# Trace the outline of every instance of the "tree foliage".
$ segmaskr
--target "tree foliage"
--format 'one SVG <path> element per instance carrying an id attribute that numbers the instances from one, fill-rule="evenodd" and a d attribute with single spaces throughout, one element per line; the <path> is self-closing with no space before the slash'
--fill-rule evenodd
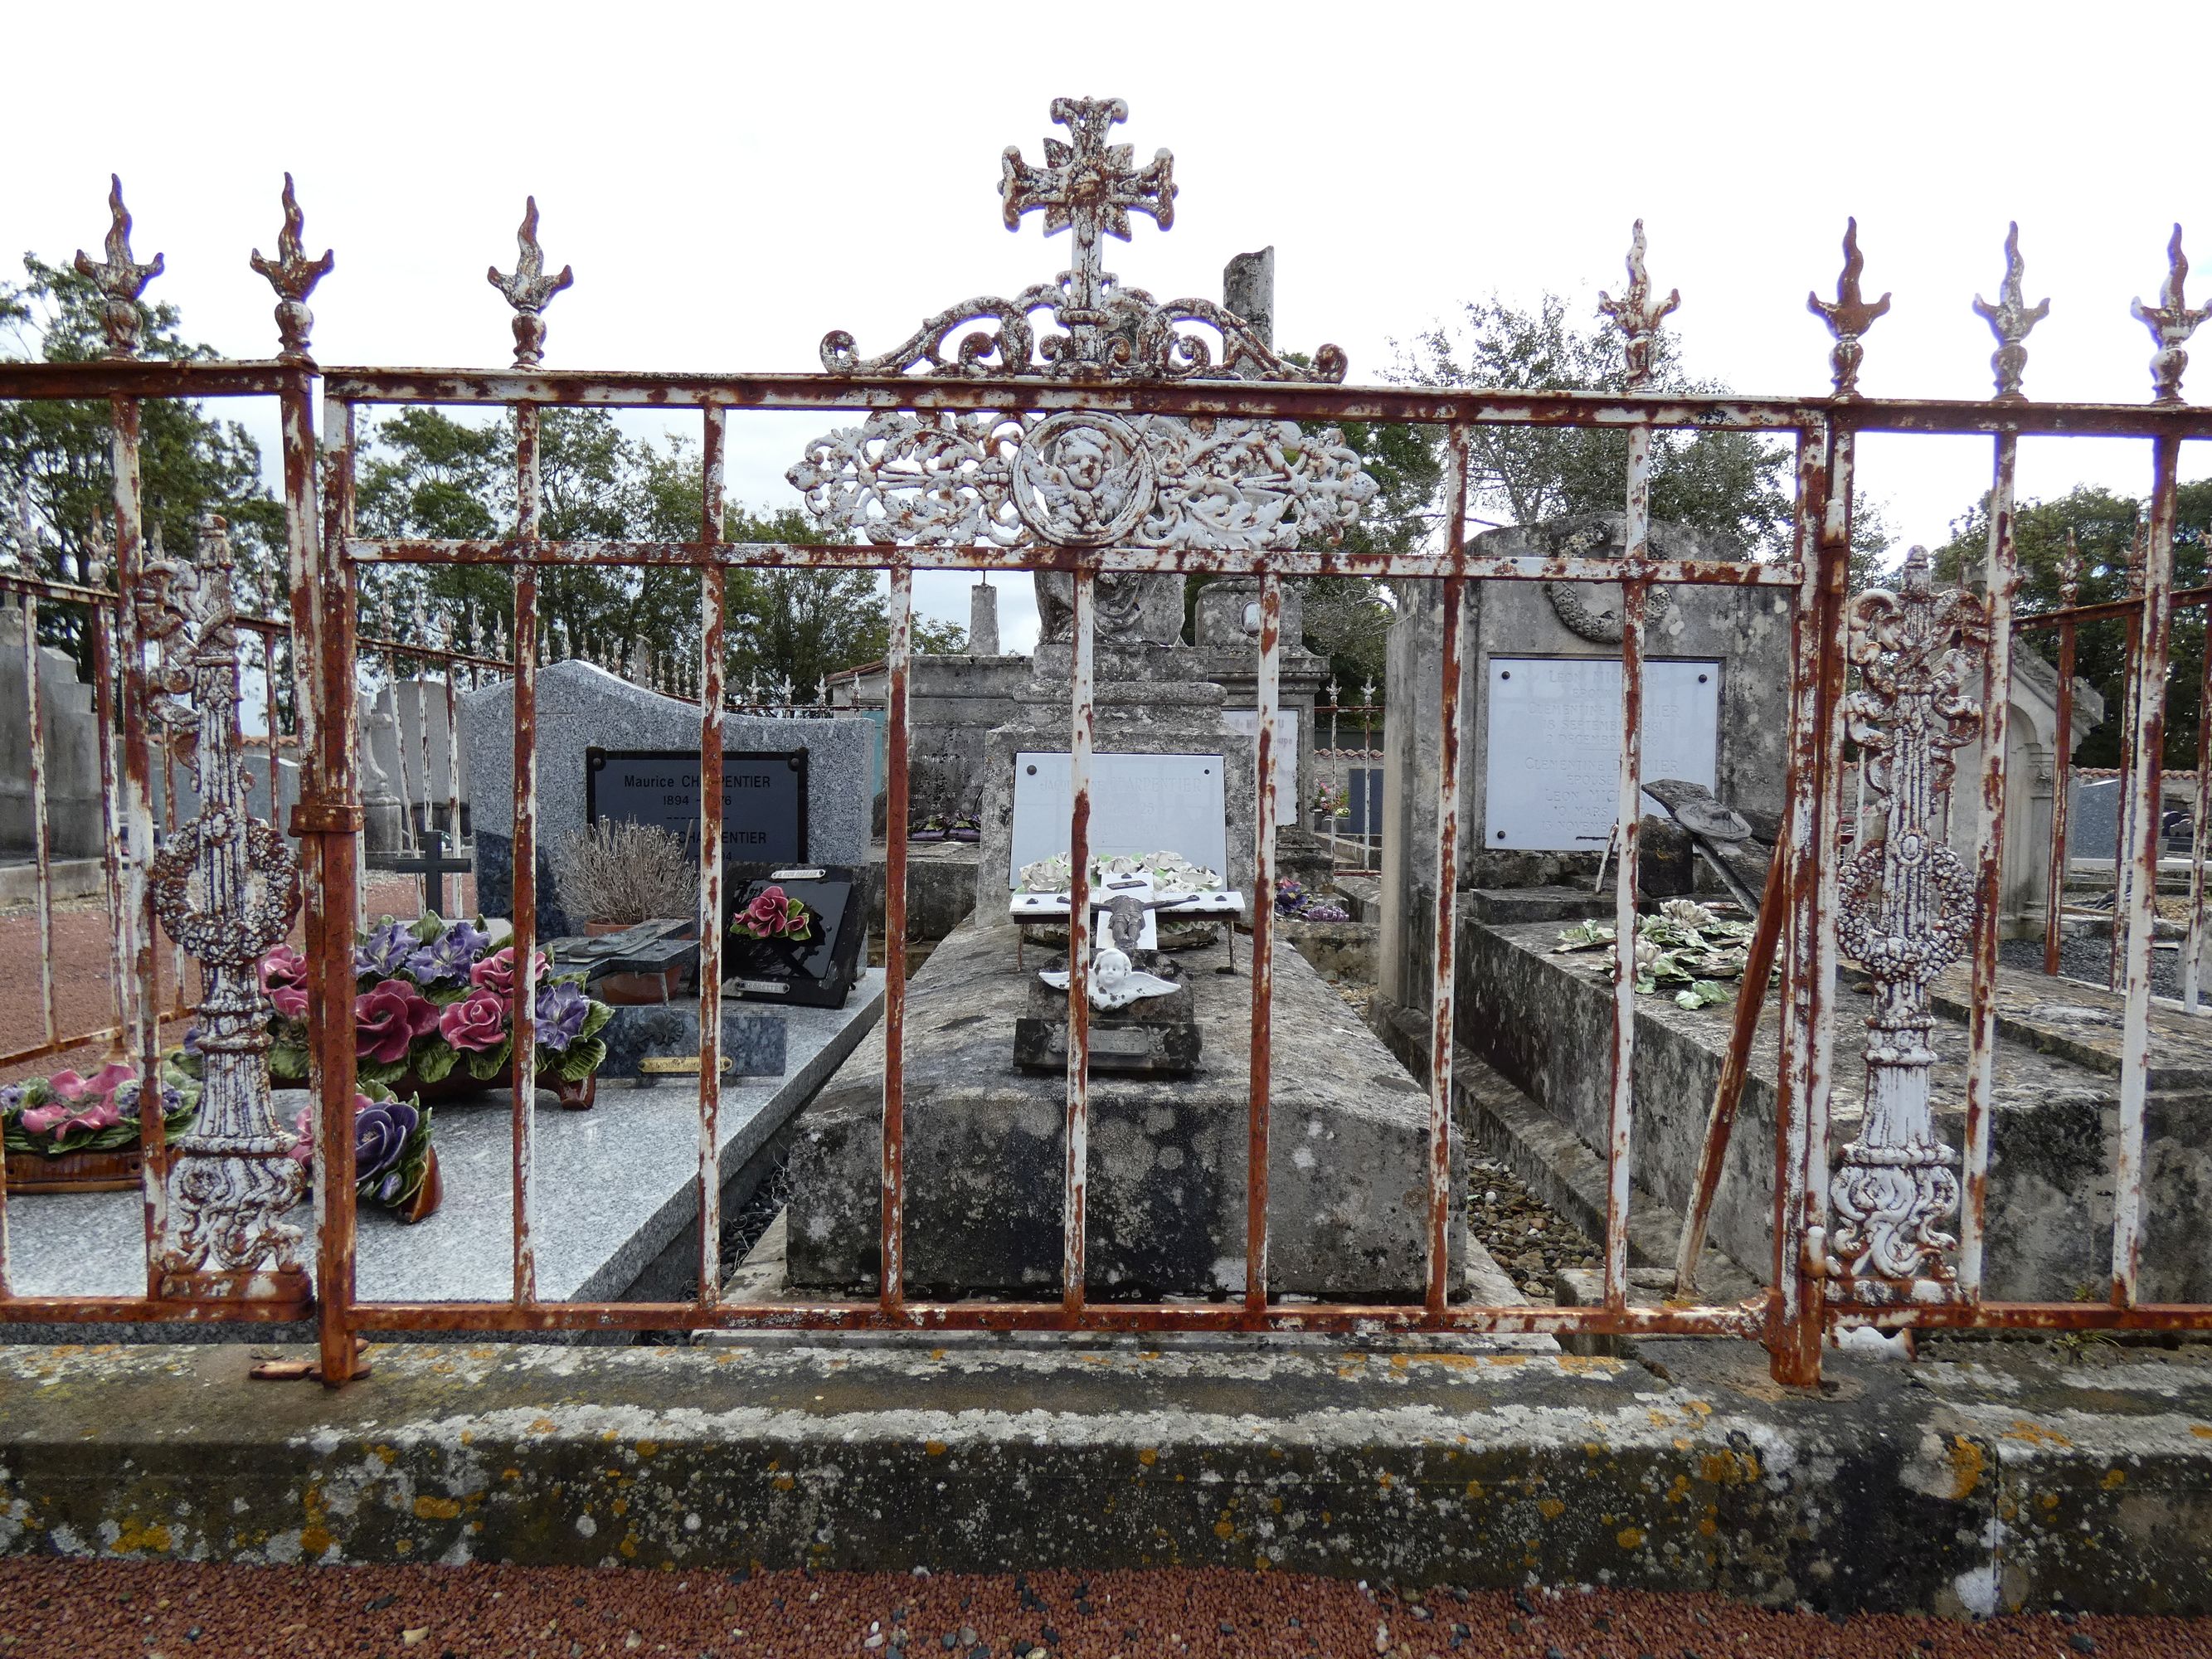
<path id="1" fill-rule="evenodd" d="M 547 408 L 539 412 L 543 533 L 550 539 L 696 541 L 702 532 L 702 465 L 696 446 L 678 437 L 648 444 L 629 438 L 605 410 Z M 470 424 L 434 409 L 407 410 L 374 428 L 362 465 L 356 516 L 365 534 L 483 539 L 511 533 L 516 521 L 514 419 Z M 725 578 L 726 675 L 731 685 L 808 702 L 826 676 L 884 655 L 889 622 L 877 574 L 868 571 L 730 569 Z M 696 571 L 645 567 L 574 567 L 541 574 L 538 607 L 541 629 L 559 654 L 627 655 L 643 640 L 658 659 L 698 659 L 702 587 Z M 502 651 L 513 629 L 512 580 L 495 566 L 384 567 L 369 573 L 362 599 L 366 614 L 404 628 L 419 604 L 428 615 L 453 617 L 464 641 Z M 737 508 L 727 513 L 723 538 L 729 542 L 805 542 L 820 539 L 819 531 L 797 506 L 774 511 Z M 917 650 L 957 650 L 963 629 L 917 619 Z"/>
<path id="2" fill-rule="evenodd" d="M 263 480 L 259 448 L 240 425 L 210 418 L 201 404 L 184 400 L 155 399 L 142 404 L 140 467 L 147 533 L 173 554 L 190 554 L 204 514 L 225 516 L 247 607 L 282 616 L 287 592 L 282 510 Z M 88 581 L 93 562 L 113 545 L 113 475 L 110 407 L 105 400 L 33 401 L 0 402 L 0 489 L 5 489 L 7 534 L 17 561 L 37 574 L 73 582 Z M 14 361 L 83 362 L 104 356 L 103 298 L 91 279 L 25 254 L 23 283 L 0 285 L 0 356 Z M 175 307 L 142 304 L 142 354 L 175 362 L 212 357 L 211 349 L 186 342 Z M 82 617 L 73 606 L 47 606 L 41 627 L 51 642 L 82 651 Z"/>
<path id="3" fill-rule="evenodd" d="M 2056 500 L 2015 507 L 2014 539 L 2020 576 L 2014 607 L 2021 615 L 2047 612 L 2061 607 L 2061 566 L 2071 532 L 2080 559 L 2078 604 L 2095 605 L 2130 595 L 2130 551 L 2148 502 L 2086 484 Z M 2107 767 L 2119 763 L 2127 631 L 2123 621 L 2084 623 L 2077 629 L 2075 672 L 2105 698 L 2106 719 L 2080 740 L 2075 758 L 2080 765 Z M 2197 761 L 2206 636 L 2204 609 L 2176 610 L 2171 635 L 2164 766 L 2193 769 Z M 2175 586 L 2181 590 L 2208 581 L 2208 536 L 2212 536 L 2212 481 L 2199 481 L 2178 489 L 2173 551 Z M 1988 546 L 1987 496 L 1953 525 L 1951 538 L 1932 554 L 1937 578 L 1952 582 L 1978 578 Z M 2059 647 L 2057 630 L 2038 630 L 2016 636 L 2015 649 L 2033 649 L 2055 663 Z"/>

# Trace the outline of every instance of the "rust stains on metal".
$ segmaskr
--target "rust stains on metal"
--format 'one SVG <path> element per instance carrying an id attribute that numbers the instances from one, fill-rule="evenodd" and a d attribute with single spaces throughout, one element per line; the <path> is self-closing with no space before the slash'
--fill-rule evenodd
<path id="1" fill-rule="evenodd" d="M 513 1300 L 520 1307 L 536 1300 L 532 1202 L 536 1083 L 535 1013 L 538 988 L 536 866 L 537 862 L 536 683 L 540 654 L 537 613 L 537 569 L 523 563 L 514 571 L 514 708 L 512 1100 Z M 539 459 L 539 410 L 526 404 L 515 409 L 519 534 L 527 542 L 538 537 L 542 509 Z"/>
<path id="2" fill-rule="evenodd" d="M 720 1300 L 721 1251 L 720 1130 L 724 859 L 724 706 L 726 570 L 710 565 L 700 570 L 700 808 L 698 933 L 699 1128 L 697 1155 L 697 1297 L 702 1307 Z M 714 407 L 704 413 L 702 453 L 702 540 L 719 544 L 726 530 L 726 411 Z"/>
<path id="3" fill-rule="evenodd" d="M 149 264 L 136 264 L 130 244 L 133 221 L 124 203 L 118 175 L 112 175 L 108 202 L 112 222 L 105 241 L 106 260 L 95 261 L 81 249 L 76 253 L 74 267 L 77 273 L 92 280 L 103 295 L 102 323 L 109 341 L 107 357 L 119 361 L 136 359 L 143 322 L 140 296 L 147 284 L 166 269 L 162 255 L 157 252 Z"/>
<path id="4" fill-rule="evenodd" d="M 1251 1312 L 1263 1312 L 1267 1304 L 1267 1221 L 1272 1066 L 1273 965 L 1277 814 L 1279 785 L 1277 746 L 1279 696 L 1282 599 L 1280 578 L 1271 574 L 1261 579 L 1258 641 L 1255 837 L 1251 920 L 1252 932 L 1251 1012 L 1249 1048 L 1245 1302 Z M 1292 757 L 1295 790 L 1296 754 Z"/>
<path id="5" fill-rule="evenodd" d="M 912 663 L 912 571 L 900 568 L 891 574 L 889 613 L 884 924 L 885 1036 L 879 1218 L 879 1302 L 887 1315 L 895 1314 L 903 1302 L 904 1086 L 908 910 L 908 830 L 910 821 L 910 696 Z"/>
<path id="6" fill-rule="evenodd" d="M 533 196 L 526 198 L 525 214 L 518 231 L 518 258 L 514 273 L 503 275 L 494 266 L 487 269 L 488 281 L 505 297 L 516 313 L 512 324 L 514 340 L 514 367 L 518 369 L 532 368 L 542 364 L 547 327 L 542 313 L 553 297 L 573 284 L 573 268 L 564 265 L 556 276 L 545 275 L 544 253 L 538 240 L 538 213 Z"/>
<path id="7" fill-rule="evenodd" d="M 1808 294 L 1808 308 L 1824 320 L 1837 341 L 1830 355 L 1833 394 L 1839 398 L 1855 398 L 1859 369 L 1865 353 L 1861 337 L 1890 308 L 1891 295 L 1887 292 L 1873 302 L 1864 301 L 1860 289 L 1864 261 L 1858 246 L 1856 218 L 1850 217 L 1843 240 L 1844 260 L 1834 301 L 1823 301 L 1815 294 Z"/>
<path id="8" fill-rule="evenodd" d="M 292 174 L 285 173 L 282 198 L 283 224 L 278 240 L 279 254 L 276 261 L 268 260 L 256 248 L 250 256 L 250 267 L 267 279 L 279 297 L 275 314 L 280 337 L 279 362 L 293 365 L 308 364 L 313 315 L 306 302 L 315 286 L 334 266 L 334 252 L 327 249 L 319 260 L 307 259 L 301 240 L 305 217 L 296 201 Z"/>
<path id="9" fill-rule="evenodd" d="M 1091 764 L 1095 734 L 1095 572 L 1079 567 L 1073 580 L 1072 617 L 1071 793 L 1068 1023 L 1063 1228 L 1062 1318 L 1071 1327 L 1078 1323 L 1085 1312 L 1089 1053 L 1089 988 L 1092 926 L 1090 861 Z"/>

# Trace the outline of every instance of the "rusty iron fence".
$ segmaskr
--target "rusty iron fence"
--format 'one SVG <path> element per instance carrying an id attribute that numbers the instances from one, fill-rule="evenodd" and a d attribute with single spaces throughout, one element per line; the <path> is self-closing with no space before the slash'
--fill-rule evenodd
<path id="1" fill-rule="evenodd" d="M 1375 685 L 1365 685 L 1359 703 L 1340 703 L 1332 681 L 1328 701 L 1314 707 L 1311 750 L 1317 798 L 1304 804 L 1302 816 L 1328 847 L 1336 874 L 1379 875 L 1386 754 L 1382 745 L 1382 706 L 1374 701 Z M 1334 799 L 1326 806 L 1317 794 L 1322 788 L 1333 792 Z"/>
<path id="2" fill-rule="evenodd" d="M 2033 1304 L 1985 1297 L 1982 1207 L 1990 1143 L 1998 895 L 2016 561 L 2011 538 L 2016 448 L 2023 434 L 2124 437 L 2150 450 L 2148 517 L 2133 683 L 2154 692 L 2166 683 L 2173 518 L 2181 445 L 2212 437 L 2212 411 L 2180 401 L 2181 343 L 2205 313 L 2186 307 L 2178 241 L 2155 307 L 2136 307 L 2159 342 L 2148 405 L 2028 401 L 2020 388 L 2027 330 L 2043 315 L 2023 302 L 2015 241 L 1999 304 L 1978 306 L 1998 338 L 1996 396 L 1928 401 L 1861 396 L 1862 336 L 1887 306 L 1862 298 L 1855 226 L 1833 301 L 1814 302 L 1834 336 L 1827 392 L 1810 397 L 1678 395 L 1644 389 L 1661 321 L 1677 302 L 1653 290 L 1639 224 L 1627 285 L 1601 304 L 1622 334 L 1630 375 L 1622 392 L 1534 392 L 1343 384 L 1343 355 L 1283 358 L 1244 320 L 1202 300 L 1158 304 L 1103 272 L 1101 234 L 1127 234 L 1130 210 L 1167 226 L 1175 198 L 1165 151 L 1142 168 L 1108 134 L 1118 103 L 1059 100 L 1071 142 L 1043 169 L 1008 155 L 1003 191 L 1009 225 L 1038 209 L 1075 234 L 1071 270 L 1012 300 L 975 301 L 938 315 L 897 351 L 862 360 L 847 335 L 823 342 L 823 371 L 787 374 L 592 373 L 546 368 L 544 308 L 571 274 L 548 276 L 533 203 L 514 273 L 491 277 L 515 311 L 514 364 L 500 370 L 318 367 L 305 301 L 331 260 L 307 260 L 288 179 L 279 258 L 253 261 L 278 293 L 281 351 L 270 362 L 145 362 L 136 357 L 137 297 L 158 267 L 136 264 L 118 189 L 104 261 L 79 257 L 108 295 L 106 359 L 0 366 L 0 398 L 102 398 L 112 426 L 117 945 L 128 1052 L 155 1098 L 161 1064 L 150 994 L 157 922 L 191 954 L 207 1071 L 199 1121 L 167 1147 L 158 1112 L 143 1113 L 146 1291 L 137 1297 L 26 1297 L 9 1293 L 0 1187 L 0 1322 L 295 1319 L 312 1308 L 333 1386 L 360 1374 L 364 1336 L 412 1331 L 638 1331 L 655 1328 L 1677 1334 L 1746 1338 L 1765 1344 L 1781 1381 L 1818 1381 L 1823 1338 L 1840 1326 L 2172 1329 L 2212 1326 L 2212 1308 L 2139 1297 L 2155 768 L 2164 699 L 2133 700 L 2124 863 L 2125 1044 L 2115 1168 L 2118 1197 L 2109 1298 Z M 890 952 L 882 1098 L 879 1292 L 872 1299 L 728 1303 L 718 1273 L 725 585 L 747 568 L 887 572 L 890 615 L 887 822 L 906 823 L 913 579 L 916 570 L 1042 571 L 1066 580 L 1070 596 L 1073 878 L 1061 1283 L 1056 1300 L 928 1299 L 909 1295 L 903 1267 L 906 968 Z M 1589 1307 L 1472 1304 L 1453 1283 L 1449 1245 L 1461 701 L 1468 584 L 1480 581 L 1617 581 L 1623 589 L 1615 925 L 1625 943 L 1636 936 L 1645 623 L 1654 592 L 1684 585 L 1763 587 L 1794 602 L 1784 826 L 1767 888 L 1763 949 L 1780 969 L 1781 1034 L 1769 1288 L 1744 1302 L 1632 1298 L 1627 1249 L 1634 1129 L 1635 973 L 1615 970 L 1602 1300 Z M 547 1301 L 537 1291 L 533 1231 L 538 590 L 541 574 L 575 565 L 672 568 L 696 574 L 701 601 L 699 659 L 686 681 L 699 720 L 701 902 L 696 1294 L 657 1302 Z M 1257 576 L 1259 801 L 1255 813 L 1245 1289 L 1221 1303 L 1098 1301 L 1086 1275 L 1088 849 L 1099 617 L 1133 578 L 1187 573 Z M 514 1058 L 509 1294 L 485 1301 L 370 1300 L 358 1294 L 354 1181 L 353 936 L 363 820 L 354 717 L 363 639 L 358 580 L 386 565 L 488 565 L 514 584 Z M 1428 936 L 1425 1293 L 1407 1304 L 1323 1304 L 1279 1297 L 1270 1280 L 1268 1221 L 1273 909 L 1283 581 L 1331 574 L 1441 585 L 1442 659 L 1435 665 L 1444 712 L 1434 775 L 1401 781 L 1433 794 L 1438 896 Z M 138 412 L 144 399 L 273 398 L 278 403 L 302 772 L 296 868 L 284 838 L 239 811 L 235 619 L 219 533 L 204 538 L 195 565 L 150 562 L 143 541 Z M 543 532 L 539 416 L 549 406 L 690 411 L 703 446 L 696 536 L 664 543 L 551 540 Z M 507 411 L 516 429 L 513 532 L 486 541 L 366 537 L 353 523 L 359 419 L 365 410 L 435 404 Z M 1992 507 L 1986 556 L 1973 590 L 1935 586 L 1923 556 L 1908 561 L 1899 588 L 1852 594 L 1852 506 L 1861 433 L 1979 435 L 1991 447 Z M 1469 550 L 1468 434 L 1483 427 L 1580 428 L 1626 434 L 1624 557 L 1482 556 Z M 1650 541 L 1652 446 L 1679 430 L 1741 431 L 1790 444 L 1794 456 L 1793 540 L 1762 562 L 1654 557 Z M 724 469 L 730 422 L 765 410 L 855 411 L 866 422 L 812 448 L 793 473 L 831 533 L 811 544 L 725 542 Z M 1419 423 L 1438 433 L 1449 458 L 1442 545 L 1413 553 L 1348 551 L 1329 542 L 1364 501 L 1338 422 Z M 269 1103 L 260 953 L 289 929 L 305 888 L 319 1231 L 313 1270 L 285 1216 L 304 1194 Z M 1964 1146 L 1954 1152 L 1932 1128 L 1928 984 L 1947 964 L 1972 961 Z M 1868 1104 L 1860 1138 L 1829 1153 L 1835 994 L 1845 956 L 1875 981 Z M 156 851 L 153 732 L 190 725 L 203 811 Z M 1971 861 L 1950 854 L 1939 827 L 1950 809 L 1950 754 L 1979 738 Z M 1848 859 L 1838 855 L 1844 747 L 1847 733 L 1869 768 L 1862 817 Z M 1176 489 L 1198 481 L 1251 516 L 1199 534 Z M 1103 491 L 1081 457 L 1143 477 L 1154 517 Z M 886 843 L 888 936 L 902 937 L 907 902 L 904 840 Z M 1055 474 L 1035 459 L 1077 432 Z M 1030 318 L 1049 309 L 1060 331 L 1039 339 Z"/>

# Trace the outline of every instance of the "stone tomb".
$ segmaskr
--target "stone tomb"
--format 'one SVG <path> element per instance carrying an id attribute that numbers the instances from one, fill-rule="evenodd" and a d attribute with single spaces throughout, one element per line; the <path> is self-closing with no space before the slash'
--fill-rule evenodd
<path id="1" fill-rule="evenodd" d="M 1016 928 L 994 916 L 979 914 L 942 942 L 911 983 L 906 1006 L 904 1216 L 908 1287 L 911 1294 L 1042 1295 L 1060 1283 L 1066 1085 L 1060 1076 L 1024 1074 L 1012 1064 L 1015 1019 L 1028 1011 L 1040 952 L 1016 965 Z M 1270 1285 L 1286 1294 L 1416 1300 L 1425 1286 L 1428 1097 L 1306 962 L 1285 945 L 1273 958 Z M 1234 1295 L 1244 1288 L 1249 945 L 1240 939 L 1234 977 L 1214 972 L 1218 950 L 1183 957 L 1194 1013 L 1206 1037 L 1204 1068 L 1190 1078 L 1127 1077 L 1095 1070 L 1090 1082 L 1086 1269 L 1096 1296 Z M 787 1270 L 793 1291 L 874 1293 L 878 1264 L 883 1045 L 872 1034 L 802 1115 L 793 1157 Z M 1454 1262 L 1467 1260 L 1462 1220 L 1454 1217 Z M 1462 1177 L 1454 1136 L 1454 1191 Z"/>
<path id="2" fill-rule="evenodd" d="M 566 911 L 550 861 L 555 848 L 586 826 L 595 787 L 591 776 L 592 752 L 657 750 L 696 757 L 699 727 L 697 704 L 640 689 L 588 663 L 568 660 L 538 671 L 537 702 L 538 833 L 538 926 L 541 938 L 580 933 L 586 918 Z M 729 714 L 725 720 L 725 747 L 733 755 L 805 755 L 805 857 L 809 864 L 855 866 L 866 860 L 869 830 L 867 783 L 872 735 L 866 719 L 762 717 Z M 508 682 L 466 694 L 459 709 L 465 763 L 471 787 L 478 908 L 487 915 L 505 914 L 511 908 L 513 842 L 513 690 Z M 751 860 L 744 849 L 744 791 L 726 791 L 725 857 L 738 869 Z M 696 758 L 688 805 L 663 808 L 689 829 L 696 825 Z"/>

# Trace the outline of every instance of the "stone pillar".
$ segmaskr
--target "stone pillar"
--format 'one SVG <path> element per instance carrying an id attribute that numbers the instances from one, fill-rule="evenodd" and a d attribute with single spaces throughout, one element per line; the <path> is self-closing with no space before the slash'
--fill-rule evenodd
<path id="1" fill-rule="evenodd" d="M 1224 305 L 1227 310 L 1246 321 L 1264 343 L 1273 346 L 1275 257 L 1273 246 L 1261 250 L 1234 256 L 1224 268 L 1223 282 Z"/>
<path id="2" fill-rule="evenodd" d="M 995 587 L 985 581 L 979 581 L 971 587 L 971 618 L 969 630 L 968 653 L 971 655 L 998 655 L 1000 652 Z"/>

